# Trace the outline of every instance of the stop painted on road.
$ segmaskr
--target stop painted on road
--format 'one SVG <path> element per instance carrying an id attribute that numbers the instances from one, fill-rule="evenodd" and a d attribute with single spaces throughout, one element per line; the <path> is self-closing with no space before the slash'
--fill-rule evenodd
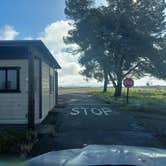
<path id="1" fill-rule="evenodd" d="M 80 115 L 82 113 L 86 116 L 91 115 L 89 114 L 93 115 L 98 116 L 104 116 L 102 115 L 107 116 L 109 116 L 112 111 L 110 108 L 104 108 L 106 107 L 100 108 L 86 108 L 82 107 L 78 108 L 76 107 L 71 109 L 73 110 L 70 112 L 70 115 L 75 116 Z"/>

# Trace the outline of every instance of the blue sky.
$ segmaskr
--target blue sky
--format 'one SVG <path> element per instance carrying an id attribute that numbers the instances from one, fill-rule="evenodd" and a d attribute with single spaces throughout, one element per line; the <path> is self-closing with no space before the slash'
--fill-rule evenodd
<path id="1" fill-rule="evenodd" d="M 62 69 L 59 73 L 60 80 L 60 85 L 76 85 L 80 84 L 84 86 L 94 85 L 98 85 L 94 79 L 87 83 L 83 77 L 79 73 L 82 68 L 78 63 L 78 56 L 74 56 L 70 54 L 65 53 L 64 51 L 68 46 L 65 45 L 63 41 L 63 37 L 67 35 L 68 30 L 73 28 L 68 24 L 70 20 L 67 19 L 64 13 L 65 5 L 65 0 L 1 0 L 0 20 L 0 40 L 4 40 L 27 39 L 40 39 L 44 42 L 51 52 L 61 65 Z M 96 4 L 98 5 L 102 4 L 106 0 L 96 0 Z M 75 45 L 71 45 L 70 47 L 75 47 Z"/>
<path id="2" fill-rule="evenodd" d="M 59 82 L 60 86 L 76 86 L 80 85 L 85 86 L 91 86 L 102 85 L 101 83 L 97 83 L 95 80 L 91 80 L 88 82 L 86 82 L 84 77 L 82 77 L 79 73 L 82 69 L 78 62 L 79 55 L 74 56 L 63 51 L 68 47 L 76 47 L 76 45 L 66 46 L 63 41 L 63 37 L 67 35 L 68 30 L 72 29 L 73 27 L 68 25 L 71 20 L 67 19 L 64 13 L 65 4 L 65 0 L 1 0 L 0 21 L 0 40 L 4 40 L 27 39 L 40 39 L 44 42 L 51 52 L 61 65 L 62 69 L 59 73 Z M 146 85 L 147 82 L 149 82 L 153 85 L 166 85 L 166 82 L 157 80 L 155 78 L 151 78 L 147 77 L 136 81 L 136 85 Z M 105 0 L 96 0 L 96 5 L 105 4 Z"/>
<path id="3" fill-rule="evenodd" d="M 2 27 L 5 25 L 12 25 L 20 34 L 17 38 L 21 39 L 28 36 L 36 37 L 38 36 L 40 32 L 42 32 L 45 27 L 49 24 L 56 21 L 56 20 L 60 20 L 65 19 L 64 11 L 65 5 L 65 0 L 1 0 L 0 20 L 0 27 Z"/>
<path id="4" fill-rule="evenodd" d="M 58 20 L 66 20 L 66 17 L 64 13 L 65 4 L 65 0 L 1 0 L 0 20 L 0 27 L 2 27 L 5 25 L 12 25 L 21 34 L 16 38 L 18 39 L 22 39 L 26 37 L 30 36 L 34 38 L 38 37 L 38 36 L 43 30 L 47 25 Z M 99 4 L 103 2 L 105 0 L 97 0 L 96 2 Z"/>

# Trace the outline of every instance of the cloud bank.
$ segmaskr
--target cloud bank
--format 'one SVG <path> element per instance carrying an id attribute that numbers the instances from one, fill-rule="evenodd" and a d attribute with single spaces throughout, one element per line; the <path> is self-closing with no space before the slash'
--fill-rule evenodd
<path id="1" fill-rule="evenodd" d="M 67 36 L 69 30 L 73 28 L 70 23 L 70 25 L 69 26 L 70 21 L 65 21 L 61 20 L 63 21 L 58 21 L 51 24 L 47 26 L 41 34 L 39 38 L 43 41 L 60 64 L 62 68 L 59 72 L 59 85 L 62 86 L 100 86 L 104 83 L 99 83 L 95 80 L 91 80 L 87 82 L 84 77 L 79 74 L 82 68 L 79 64 L 78 61 L 79 55 L 75 56 L 71 54 L 64 51 L 67 47 L 74 48 L 77 46 L 75 45 L 71 45 L 69 46 L 65 44 L 63 40 L 64 36 Z M 150 77 L 146 77 L 135 81 L 135 85 L 139 86 L 140 85 L 144 85 L 148 82 L 152 85 L 166 85 L 166 82 L 161 80 L 157 80 L 156 78 Z"/>
<path id="2" fill-rule="evenodd" d="M 58 21 L 56 22 L 51 24 L 47 26 L 41 34 L 39 38 L 40 39 L 44 42 L 54 56 L 57 60 L 61 66 L 62 68 L 59 72 L 59 82 L 60 86 L 81 86 L 79 85 L 86 86 L 87 84 L 87 82 L 85 80 L 79 73 L 80 72 L 82 68 L 78 63 L 78 59 L 79 55 L 75 56 L 64 51 L 68 48 L 74 48 L 77 46 L 75 45 L 66 45 L 63 40 L 64 37 L 67 36 L 69 29 L 70 31 L 73 27 L 68 24 L 72 22 L 70 21 Z M 97 82 L 94 80 L 92 80 L 90 84 L 92 85 Z"/>
<path id="3" fill-rule="evenodd" d="M 65 51 L 68 48 L 74 48 L 77 46 L 75 45 L 66 45 L 63 40 L 64 36 L 67 36 L 69 30 L 73 28 L 69 23 L 72 21 L 66 21 L 62 20 L 53 23 L 46 26 L 42 33 L 40 33 L 39 37 L 36 39 L 41 39 L 46 45 L 50 51 L 57 60 L 61 66 L 62 68 L 59 72 L 59 85 L 62 86 L 100 86 L 104 83 L 99 83 L 98 84 L 96 80 L 91 80 L 87 82 L 84 77 L 79 74 L 79 73 L 82 69 L 78 62 L 79 55 L 75 56 Z M 7 25 L 1 28 L 0 29 L 0 40 L 14 40 L 19 35 L 19 31 L 18 33 L 13 26 Z M 144 85 L 148 82 L 152 85 L 166 85 L 166 82 L 152 77 L 146 77 L 135 81 L 135 85 Z M 35 39 L 30 36 L 23 38 L 26 40 L 30 40 Z"/>
<path id="4" fill-rule="evenodd" d="M 0 28 L 0 40 L 14 40 L 16 37 L 17 36 L 19 35 L 19 32 L 18 32 L 14 29 L 15 28 L 9 25 L 5 25 L 4 27 Z"/>

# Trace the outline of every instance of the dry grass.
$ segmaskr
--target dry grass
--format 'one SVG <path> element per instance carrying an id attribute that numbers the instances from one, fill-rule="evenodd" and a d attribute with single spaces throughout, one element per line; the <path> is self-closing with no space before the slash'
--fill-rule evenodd
<path id="1" fill-rule="evenodd" d="M 112 88 L 109 89 L 107 93 L 105 93 L 101 92 L 97 87 L 95 92 L 93 89 L 92 93 L 94 94 L 108 103 L 109 103 L 118 108 L 126 110 L 137 111 L 141 111 L 158 113 L 162 113 L 166 114 L 166 87 L 134 87 L 136 88 L 131 88 L 130 91 L 129 104 L 126 103 L 126 89 L 124 88 L 122 93 L 122 97 L 118 98 L 114 98 L 113 95 L 114 89 Z"/>

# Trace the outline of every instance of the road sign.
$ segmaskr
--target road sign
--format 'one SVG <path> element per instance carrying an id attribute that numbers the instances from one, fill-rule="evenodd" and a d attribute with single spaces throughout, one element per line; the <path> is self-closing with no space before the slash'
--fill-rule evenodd
<path id="1" fill-rule="evenodd" d="M 127 78 L 123 81 L 123 85 L 127 88 L 130 88 L 134 86 L 134 82 L 132 78 Z"/>
<path id="2" fill-rule="evenodd" d="M 127 105 L 129 101 L 129 88 L 130 88 L 134 86 L 134 80 L 131 78 L 127 78 L 123 81 L 123 85 L 127 88 L 127 95 L 126 97 L 127 101 Z"/>

